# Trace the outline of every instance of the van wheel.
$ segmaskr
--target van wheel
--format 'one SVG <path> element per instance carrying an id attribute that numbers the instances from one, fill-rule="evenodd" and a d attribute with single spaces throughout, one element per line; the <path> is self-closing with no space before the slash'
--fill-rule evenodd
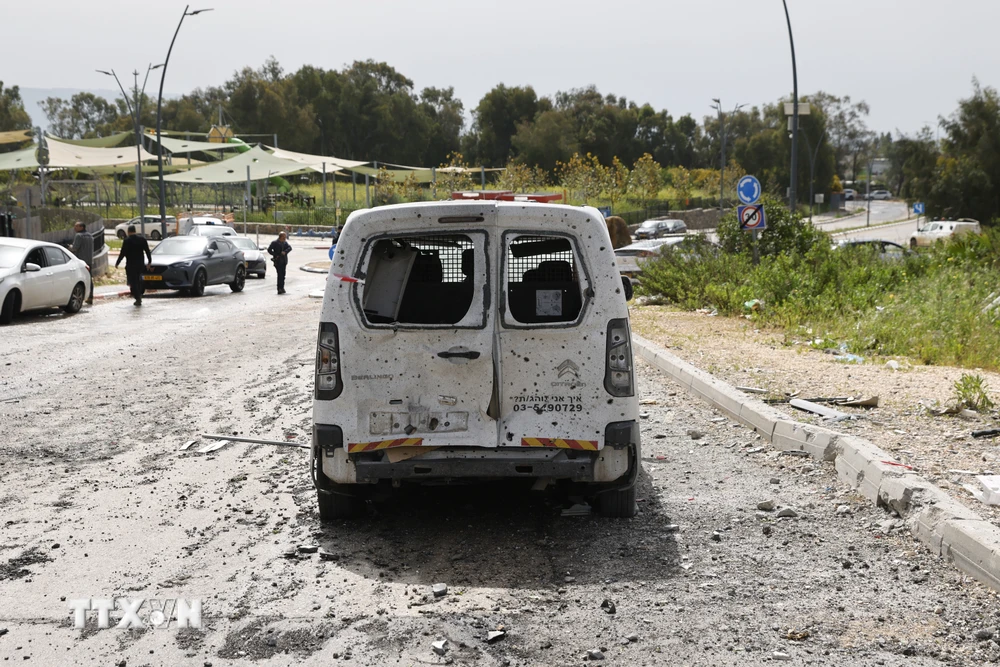
<path id="1" fill-rule="evenodd" d="M 600 516 L 614 518 L 630 518 L 635 516 L 636 510 L 636 487 L 634 485 L 626 489 L 613 490 L 598 494 L 595 501 L 597 512 Z"/>
<path id="2" fill-rule="evenodd" d="M 361 515 L 365 508 L 365 500 L 353 495 L 345 495 L 341 493 L 327 493 L 317 492 L 318 506 L 321 521 L 329 522 L 341 519 L 355 518 Z M 341 489 L 344 485 L 332 485 Z"/>
<path id="3" fill-rule="evenodd" d="M 126 234 L 124 230 L 117 230 L 116 234 L 117 236 L 120 240 L 124 240 L 126 238 Z"/>
<path id="4" fill-rule="evenodd" d="M 912 250 L 916 250 L 918 245 L 916 239 L 911 237 L 910 242 L 910 247 Z"/>
<path id="5" fill-rule="evenodd" d="M 153 230 L 150 234 L 150 238 L 155 241 L 161 240 L 161 234 L 158 230 Z"/>

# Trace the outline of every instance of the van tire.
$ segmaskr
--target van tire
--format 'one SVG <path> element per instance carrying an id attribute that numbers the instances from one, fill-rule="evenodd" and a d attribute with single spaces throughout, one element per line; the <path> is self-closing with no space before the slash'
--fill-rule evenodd
<path id="1" fill-rule="evenodd" d="M 611 490 L 598 494 L 595 500 L 596 509 L 599 516 L 613 518 L 631 518 L 635 516 L 636 510 L 636 487 L 634 486 L 624 489 Z"/>
<path id="2" fill-rule="evenodd" d="M 365 508 L 364 500 L 356 496 L 333 492 L 329 493 L 317 492 L 318 506 L 321 522 L 329 522 L 341 519 L 355 518 L 361 515 Z"/>

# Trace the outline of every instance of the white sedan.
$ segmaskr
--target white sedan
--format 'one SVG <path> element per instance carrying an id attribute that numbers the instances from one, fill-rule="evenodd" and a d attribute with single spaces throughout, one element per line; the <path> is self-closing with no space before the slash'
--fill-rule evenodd
<path id="1" fill-rule="evenodd" d="M 26 239 L 0 237 L 0 324 L 8 324 L 18 313 L 33 310 L 60 307 L 68 313 L 78 312 L 89 295 L 91 284 L 89 267 L 62 247 L 56 244 Z"/>

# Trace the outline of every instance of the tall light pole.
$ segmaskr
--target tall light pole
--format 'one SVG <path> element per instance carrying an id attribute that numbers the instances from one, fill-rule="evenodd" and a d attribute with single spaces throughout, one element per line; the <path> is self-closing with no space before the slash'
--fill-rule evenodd
<path id="1" fill-rule="evenodd" d="M 786 17 L 790 42 L 793 76 L 793 106 L 791 140 L 791 170 L 789 194 L 791 211 L 796 211 L 797 173 L 797 137 L 799 113 L 798 106 L 797 79 L 797 73 L 795 56 L 794 41 L 787 4 L 787 0 L 782 0 Z"/>
<path id="2" fill-rule="evenodd" d="M 129 98 L 116 74 L 113 69 L 111 71 L 95 70 L 100 73 L 113 77 L 119 86 L 133 121 L 137 152 L 136 175 L 136 190 L 142 229 L 142 233 L 145 237 L 145 204 L 141 188 L 141 135 L 140 124 L 142 101 L 146 84 L 150 72 L 163 66 L 149 64 L 141 94 L 137 82 L 138 71 L 134 69 L 134 85 L 135 105 L 129 104 Z"/>
<path id="3" fill-rule="evenodd" d="M 812 222 L 814 198 L 814 178 L 815 162 L 818 156 L 818 152 L 823 140 L 828 130 L 824 130 L 814 150 L 812 147 L 805 132 L 803 136 L 806 141 L 810 159 L 810 201 L 809 205 L 810 215 L 810 222 Z"/>
<path id="4" fill-rule="evenodd" d="M 202 9 L 189 11 L 190 5 L 186 5 L 168 49 L 167 56 L 163 64 L 163 71 L 161 75 L 157 106 L 156 129 L 158 160 L 159 207 L 161 230 L 161 238 L 166 236 L 165 183 L 163 173 L 163 150 L 161 140 L 162 100 L 164 82 L 169 59 L 178 33 L 185 17 L 189 15 L 193 16 L 213 9 Z"/>
<path id="5" fill-rule="evenodd" d="M 725 125 L 725 116 L 723 112 L 721 102 L 719 98 L 713 98 L 714 104 L 710 107 L 717 110 L 720 124 L 721 146 L 720 185 L 720 198 L 719 207 L 721 212 L 724 206 L 724 175 L 726 163 L 726 149 L 727 135 Z M 731 113 L 734 114 L 745 105 L 737 104 Z"/>

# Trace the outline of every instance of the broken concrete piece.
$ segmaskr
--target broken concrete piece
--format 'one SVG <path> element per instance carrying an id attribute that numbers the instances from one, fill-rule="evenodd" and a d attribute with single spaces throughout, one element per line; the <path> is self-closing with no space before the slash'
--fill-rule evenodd
<path id="1" fill-rule="evenodd" d="M 848 414 L 823 405 L 802 399 L 792 399 L 789 405 L 797 409 L 819 415 L 825 418 L 838 420 L 852 418 Z"/>
<path id="2" fill-rule="evenodd" d="M 776 505 L 774 500 L 765 500 L 767 501 L 762 501 L 757 504 L 757 509 L 768 512 L 775 510 Z"/>
<path id="3" fill-rule="evenodd" d="M 587 659 L 596 661 L 599 660 L 604 660 L 605 658 L 604 654 L 599 650 L 587 650 Z"/>
<path id="4" fill-rule="evenodd" d="M 447 640 L 441 640 L 439 641 L 432 642 L 432 650 L 438 655 L 444 655 L 447 651 Z"/>
<path id="5" fill-rule="evenodd" d="M 297 547 L 298 552 L 304 554 L 311 554 L 316 553 L 319 549 L 318 545 L 304 544 Z"/>
<path id="6" fill-rule="evenodd" d="M 845 401 L 838 404 L 848 407 L 868 407 L 877 408 L 879 405 L 879 396 L 876 395 L 869 398 Z"/>
<path id="7" fill-rule="evenodd" d="M 494 643 L 502 639 L 506 636 L 506 631 L 490 631 L 487 636 L 487 643 Z"/>
<path id="8" fill-rule="evenodd" d="M 612 615 L 616 613 L 616 606 L 614 602 L 609 599 L 605 599 L 600 606 L 607 614 Z"/>
<path id="9" fill-rule="evenodd" d="M 1000 475 L 981 475 L 976 478 L 982 488 L 982 496 L 981 500 L 987 504 L 992 505 L 1000 505 Z"/>
<path id="10" fill-rule="evenodd" d="M 794 518 L 798 516 L 796 511 L 790 507 L 784 507 L 778 511 L 777 516 L 784 518 Z"/>
<path id="11" fill-rule="evenodd" d="M 443 583 L 437 583 L 432 586 L 432 592 L 435 597 L 440 597 L 445 596 L 448 592 L 448 586 Z"/>
<path id="12" fill-rule="evenodd" d="M 180 451 L 183 451 L 188 449 L 197 441 L 195 440 L 190 440 L 180 447 Z"/>

